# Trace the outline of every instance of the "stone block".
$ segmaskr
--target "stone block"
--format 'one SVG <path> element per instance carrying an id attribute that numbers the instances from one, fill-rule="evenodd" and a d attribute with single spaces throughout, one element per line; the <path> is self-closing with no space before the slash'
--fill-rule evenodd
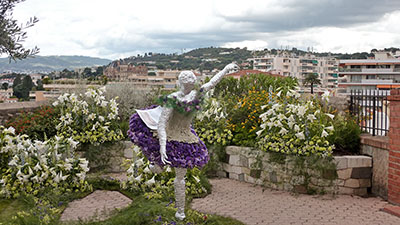
<path id="1" fill-rule="evenodd" d="M 249 175 L 250 175 L 251 170 L 249 168 L 245 167 L 241 167 L 242 174 L 243 173 Z"/>
<path id="2" fill-rule="evenodd" d="M 368 194 L 367 188 L 357 188 L 359 189 L 354 189 L 354 195 L 361 196 L 367 196 Z"/>
<path id="3" fill-rule="evenodd" d="M 229 157 L 229 164 L 232 165 L 236 166 L 240 166 L 240 160 L 239 162 L 240 158 L 240 157 L 241 156 L 237 155 L 230 154 Z"/>
<path id="4" fill-rule="evenodd" d="M 359 179 L 360 187 L 362 188 L 366 188 L 371 187 L 371 180 L 369 179 Z"/>
<path id="5" fill-rule="evenodd" d="M 359 188 L 360 186 L 359 180 L 357 179 L 348 179 L 345 181 L 345 185 L 344 185 L 345 187 L 354 188 Z"/>
<path id="6" fill-rule="evenodd" d="M 245 174 L 244 175 L 245 182 L 252 183 L 254 184 L 255 183 L 255 179 L 249 175 Z"/>
<path id="7" fill-rule="evenodd" d="M 271 171 L 269 174 L 269 178 L 270 182 L 277 183 L 278 181 L 277 175 L 275 171 Z"/>
<path id="8" fill-rule="evenodd" d="M 217 171 L 216 173 L 217 177 L 223 178 L 227 178 L 228 177 L 228 173 L 224 171 Z"/>
<path id="9" fill-rule="evenodd" d="M 338 178 L 341 179 L 345 180 L 351 178 L 352 172 L 352 168 L 349 168 L 345 169 L 337 170 Z"/>
<path id="10" fill-rule="evenodd" d="M 307 187 L 304 185 L 294 185 L 293 187 L 293 191 L 296 193 L 305 194 L 307 194 Z"/>
<path id="11" fill-rule="evenodd" d="M 324 169 L 322 172 L 322 178 L 325 179 L 333 180 L 334 179 L 337 177 L 337 171 L 334 169 Z"/>
<path id="12" fill-rule="evenodd" d="M 339 187 L 339 191 L 338 192 L 339 194 L 343 194 L 352 195 L 354 193 L 354 189 L 353 188 L 345 187 Z"/>
<path id="13" fill-rule="evenodd" d="M 238 175 L 239 181 L 245 182 L 243 181 L 245 181 L 244 176 L 244 174 L 243 173 Z"/>
<path id="14" fill-rule="evenodd" d="M 238 174 L 242 173 L 242 168 L 237 166 L 233 166 L 229 164 L 223 163 L 223 168 L 226 172 L 230 173 L 234 173 Z"/>
<path id="15" fill-rule="evenodd" d="M 368 156 L 344 156 L 348 161 L 348 167 L 352 168 L 359 167 L 372 167 L 372 158 Z"/>
<path id="16" fill-rule="evenodd" d="M 230 155 L 239 155 L 242 153 L 240 152 L 246 151 L 250 151 L 250 148 L 246 147 L 232 146 L 227 146 L 226 149 L 226 153 Z"/>
<path id="17" fill-rule="evenodd" d="M 260 169 L 262 168 L 258 168 L 262 166 L 258 165 L 259 163 L 257 159 L 255 158 L 248 158 L 248 164 L 249 168 Z"/>
<path id="18" fill-rule="evenodd" d="M 124 157 L 128 159 L 132 159 L 133 157 L 133 150 L 130 148 L 125 148 L 124 151 Z"/>
<path id="19" fill-rule="evenodd" d="M 335 156 L 334 158 L 335 164 L 336 162 L 337 168 L 338 170 L 343 169 L 349 168 L 348 167 L 348 159 L 344 156 Z"/>
<path id="20" fill-rule="evenodd" d="M 239 160 L 240 166 L 249 168 L 249 162 L 248 158 L 242 155 L 241 155 Z"/>
<path id="21" fill-rule="evenodd" d="M 239 174 L 231 172 L 229 172 L 228 174 L 229 178 L 228 176 L 229 179 L 239 180 Z"/>
<path id="22" fill-rule="evenodd" d="M 372 174 L 372 168 L 370 167 L 356 167 L 358 168 L 353 168 L 351 175 L 351 178 L 360 179 L 367 179 L 371 178 Z"/>

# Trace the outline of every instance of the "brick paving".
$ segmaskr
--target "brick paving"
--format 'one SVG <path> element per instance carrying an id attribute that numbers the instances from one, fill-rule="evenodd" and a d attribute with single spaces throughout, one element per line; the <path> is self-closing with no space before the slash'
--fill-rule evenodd
<path id="1" fill-rule="evenodd" d="M 192 200 L 191 208 L 200 212 L 230 217 L 238 220 L 250 225 L 255 224 L 283 224 L 332 225 L 375 225 L 379 224 L 386 225 L 400 225 L 400 218 L 380 210 L 389 205 L 387 202 L 375 197 L 367 198 L 363 198 L 356 196 L 343 195 L 331 196 L 294 195 L 290 193 L 268 189 L 242 182 L 226 179 L 211 179 L 210 181 L 213 186 L 211 194 L 204 198 Z"/>
<path id="2" fill-rule="evenodd" d="M 87 220 L 96 220 L 101 221 L 107 219 L 111 212 L 116 209 L 121 209 L 126 207 L 133 201 L 129 198 L 117 191 L 112 191 L 96 190 L 96 191 L 82 199 L 77 200 L 70 202 L 68 206 L 64 211 L 61 216 L 60 221 L 76 221 L 80 219 L 84 221 Z"/>

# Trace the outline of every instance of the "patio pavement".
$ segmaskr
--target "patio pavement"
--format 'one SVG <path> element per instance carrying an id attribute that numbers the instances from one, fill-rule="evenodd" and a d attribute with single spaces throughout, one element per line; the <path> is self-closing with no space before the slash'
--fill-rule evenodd
<path id="1" fill-rule="evenodd" d="M 286 192 L 267 189 L 251 184 L 228 179 L 211 179 L 210 181 L 213 186 L 211 194 L 204 198 L 192 200 L 191 208 L 200 212 L 230 217 L 239 220 L 246 224 L 280 224 L 284 225 L 288 224 L 327 225 L 375 225 L 379 224 L 386 225 L 400 225 L 400 218 L 382 211 L 383 208 L 391 205 L 380 198 L 373 197 L 365 198 L 354 196 L 338 195 L 333 197 L 328 195 L 321 196 L 305 195 L 296 195 Z"/>

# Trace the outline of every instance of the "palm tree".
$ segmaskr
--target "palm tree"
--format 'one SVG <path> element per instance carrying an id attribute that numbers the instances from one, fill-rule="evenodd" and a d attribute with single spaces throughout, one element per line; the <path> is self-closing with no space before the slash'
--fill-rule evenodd
<path id="1" fill-rule="evenodd" d="M 318 74 L 312 73 L 310 73 L 306 75 L 303 83 L 305 87 L 308 84 L 310 84 L 311 88 L 311 94 L 315 93 L 313 92 L 313 88 L 314 84 L 321 84 L 321 82 L 319 78 L 318 79 Z"/>

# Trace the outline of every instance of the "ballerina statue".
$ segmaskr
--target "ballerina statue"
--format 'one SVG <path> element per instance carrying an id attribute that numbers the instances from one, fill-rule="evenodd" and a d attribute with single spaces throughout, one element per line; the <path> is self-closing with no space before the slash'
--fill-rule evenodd
<path id="1" fill-rule="evenodd" d="M 216 86 L 223 76 L 232 71 L 238 69 L 237 64 L 231 63 L 226 66 L 207 83 L 201 86 L 199 90 L 196 89 L 196 77 L 192 71 L 182 71 L 178 77 L 180 90 L 169 95 L 163 99 L 164 104 L 155 108 L 143 110 L 139 110 L 130 118 L 130 128 L 127 134 L 135 144 L 142 148 L 143 153 L 154 165 L 150 168 L 156 172 L 161 170 L 161 168 L 167 164 L 175 168 L 176 177 L 174 181 L 176 204 L 177 211 L 175 215 L 177 219 L 182 220 L 185 218 L 185 182 L 184 178 L 186 174 L 187 168 L 202 167 L 208 162 L 209 158 L 207 149 L 205 145 L 199 138 L 191 127 L 191 123 L 195 112 L 200 109 L 201 96 Z"/>

